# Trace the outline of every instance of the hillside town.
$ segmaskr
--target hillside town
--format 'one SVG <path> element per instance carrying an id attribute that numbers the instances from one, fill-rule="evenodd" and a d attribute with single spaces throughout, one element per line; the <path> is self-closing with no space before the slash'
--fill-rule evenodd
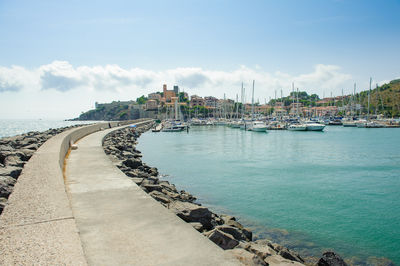
<path id="1" fill-rule="evenodd" d="M 270 115 L 274 117 L 296 116 L 307 117 L 318 117 L 335 116 L 339 114 L 344 114 L 352 112 L 361 112 L 361 104 L 354 102 L 350 103 L 351 95 L 343 96 L 331 97 L 320 99 L 315 93 L 313 99 L 304 92 L 292 92 L 289 96 L 271 100 L 267 103 L 263 104 L 256 102 L 254 104 L 254 113 L 265 115 Z M 163 84 L 163 92 L 156 92 L 148 94 L 148 98 L 143 96 L 136 101 L 145 104 L 146 111 L 156 111 L 164 114 L 170 108 L 174 108 L 175 104 L 191 108 L 200 107 L 206 109 L 206 113 L 211 117 L 222 112 L 226 113 L 229 118 L 234 116 L 236 103 L 241 106 L 242 101 L 235 101 L 231 99 L 219 99 L 213 96 L 207 96 L 203 97 L 196 95 L 189 96 L 187 92 L 180 92 L 179 86 L 174 85 L 172 90 L 167 90 L 167 84 Z M 250 113 L 252 109 L 252 103 L 245 103 L 244 106 L 245 113 Z M 304 102 L 310 103 L 306 106 Z"/>

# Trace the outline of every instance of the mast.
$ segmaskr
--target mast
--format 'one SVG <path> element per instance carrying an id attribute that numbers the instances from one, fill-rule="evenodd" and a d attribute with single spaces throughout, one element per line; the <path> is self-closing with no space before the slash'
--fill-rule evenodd
<path id="1" fill-rule="evenodd" d="M 175 120 L 178 120 L 178 101 L 176 98 L 175 103 Z"/>
<path id="2" fill-rule="evenodd" d="M 243 82 L 242 81 L 241 96 L 241 100 L 242 104 L 241 109 L 242 116 L 242 120 L 244 120 L 244 94 L 245 90 L 243 86 Z"/>
<path id="3" fill-rule="evenodd" d="M 238 102 L 239 104 L 238 99 L 238 94 L 236 94 L 236 121 L 238 118 L 238 106 L 239 108 Z"/>
<path id="4" fill-rule="evenodd" d="M 224 92 L 224 97 L 223 108 L 224 118 L 226 121 L 226 96 Z"/>
<path id="5" fill-rule="evenodd" d="M 251 109 L 252 113 L 252 122 L 254 119 L 254 85 L 255 81 L 253 80 L 252 95 L 252 111 Z"/>
<path id="6" fill-rule="evenodd" d="M 294 104 L 294 98 L 295 100 L 294 94 L 295 96 L 294 89 L 294 82 L 292 82 L 292 105 L 293 109 L 295 105 Z"/>
<path id="7" fill-rule="evenodd" d="M 370 83 L 368 95 L 368 110 L 367 117 L 367 121 L 369 121 L 370 106 L 370 97 L 371 89 L 372 77 L 370 77 Z"/>
<path id="8" fill-rule="evenodd" d="M 299 105 L 298 98 L 299 90 L 297 87 L 296 99 L 296 103 L 297 101 L 296 106 L 296 115 L 298 119 L 299 116 Z"/>

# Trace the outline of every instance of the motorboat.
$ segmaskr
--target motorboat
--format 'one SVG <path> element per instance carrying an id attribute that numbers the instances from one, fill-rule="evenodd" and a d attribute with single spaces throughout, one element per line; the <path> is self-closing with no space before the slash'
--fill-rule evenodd
<path id="1" fill-rule="evenodd" d="M 173 122 L 168 122 L 163 125 L 162 133 L 163 132 L 177 132 L 185 130 L 188 126 L 181 123 Z"/>
<path id="2" fill-rule="evenodd" d="M 306 126 L 306 130 L 309 131 L 323 131 L 325 127 L 325 125 L 318 123 L 314 121 L 307 121 L 303 124 Z"/>
<path id="3" fill-rule="evenodd" d="M 306 125 L 304 124 L 300 124 L 292 123 L 294 124 L 290 124 L 287 128 L 287 130 L 294 131 L 306 131 L 307 129 Z"/>
<path id="4" fill-rule="evenodd" d="M 351 120 L 343 122 L 343 127 L 357 127 L 357 125 L 356 121 L 352 121 Z"/>
<path id="5" fill-rule="evenodd" d="M 260 121 L 253 121 L 249 123 L 248 122 L 247 130 L 251 131 L 260 132 L 266 132 L 267 128 L 266 124 L 264 122 Z"/>

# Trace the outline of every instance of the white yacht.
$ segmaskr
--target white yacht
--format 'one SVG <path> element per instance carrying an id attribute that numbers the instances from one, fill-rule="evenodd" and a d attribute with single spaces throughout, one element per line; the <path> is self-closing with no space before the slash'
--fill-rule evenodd
<path id="1" fill-rule="evenodd" d="M 325 125 L 317 123 L 318 122 L 311 121 L 307 121 L 306 123 L 305 121 L 306 130 L 309 131 L 323 131 L 325 127 Z"/>
<path id="2" fill-rule="evenodd" d="M 266 132 L 267 128 L 267 126 L 264 122 L 260 121 L 252 121 L 252 122 L 248 124 L 248 130 L 251 131 L 262 132 Z"/>
<path id="3" fill-rule="evenodd" d="M 290 124 L 287 128 L 287 130 L 294 131 L 306 131 L 307 128 L 306 125 L 302 124 Z"/>

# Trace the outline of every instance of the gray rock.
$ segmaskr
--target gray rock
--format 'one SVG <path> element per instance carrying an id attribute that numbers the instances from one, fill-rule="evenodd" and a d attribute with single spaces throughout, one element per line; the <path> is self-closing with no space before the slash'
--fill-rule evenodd
<path id="1" fill-rule="evenodd" d="M 141 186 L 147 189 L 147 191 L 151 192 L 153 191 L 157 191 L 161 193 L 162 189 L 163 188 L 159 185 L 147 184 L 143 184 L 143 182 Z"/>
<path id="2" fill-rule="evenodd" d="M 7 204 L 8 199 L 3 197 L 0 197 L 0 215 Z"/>
<path id="3" fill-rule="evenodd" d="M 23 167 L 24 163 L 20 158 L 20 157 L 14 154 L 7 156 L 4 160 L 4 165 L 7 166 Z"/>
<path id="4" fill-rule="evenodd" d="M 126 166 L 132 169 L 135 169 L 141 166 L 142 164 L 143 163 L 139 160 L 135 159 L 126 159 L 128 160 L 124 160 L 123 163 Z"/>
<path id="5" fill-rule="evenodd" d="M 16 179 L 15 179 L 10 176 L 0 176 L 0 197 L 4 198 L 8 198 L 8 197 L 11 193 L 13 190 L 15 182 L 16 184 Z"/>
<path id="6" fill-rule="evenodd" d="M 339 255 L 334 252 L 330 251 L 326 252 L 325 252 L 318 262 L 317 266 L 345 266 L 347 265 L 344 261 Z"/>
<path id="7" fill-rule="evenodd" d="M 171 203 L 170 208 L 176 215 L 182 219 L 187 222 L 199 222 L 203 225 L 205 229 L 209 230 L 213 228 L 212 219 L 212 212 L 211 212 L 205 207 L 200 206 L 192 203 L 186 202 L 174 201 L 176 202 Z"/>
<path id="8" fill-rule="evenodd" d="M 136 177 L 132 178 L 132 181 L 136 183 L 136 184 L 140 186 L 142 184 L 143 180 L 143 178 L 134 178 Z"/>
<path id="9" fill-rule="evenodd" d="M 152 191 L 148 194 L 151 196 L 156 200 L 160 202 L 165 204 L 169 204 L 171 201 L 171 199 L 167 197 L 167 196 L 162 193 L 158 191 Z"/>
<path id="10" fill-rule="evenodd" d="M 264 260 L 269 266 L 273 266 L 277 265 L 282 266 L 299 266 L 304 265 L 304 264 L 294 261 L 288 260 L 279 255 L 271 255 L 273 256 L 269 256 L 265 259 Z"/>
<path id="11" fill-rule="evenodd" d="M 26 146 L 22 146 L 25 148 L 23 149 L 36 150 L 39 148 L 39 145 L 37 144 L 30 144 Z"/>
<path id="12" fill-rule="evenodd" d="M 202 224 L 198 222 L 191 222 L 190 225 L 192 225 L 197 231 L 202 232 L 203 232 L 204 228 Z"/>
<path id="13" fill-rule="evenodd" d="M 242 264 L 252 266 L 261 265 L 259 266 L 264 266 L 268 265 L 268 264 L 264 262 L 261 258 L 256 255 L 251 253 L 248 251 L 244 249 L 238 248 L 234 248 L 236 249 L 233 249 L 225 251 L 225 252 L 230 254 L 240 261 Z"/>
<path id="14" fill-rule="evenodd" d="M 222 226 L 218 226 L 215 228 L 221 231 L 222 231 L 231 235 L 237 240 L 242 241 L 240 240 L 250 241 L 247 238 L 240 229 L 233 227 L 225 225 L 220 225 Z"/>
<path id="15" fill-rule="evenodd" d="M 277 254 L 275 250 L 270 247 L 266 245 L 261 245 L 253 242 L 248 246 L 250 247 L 246 248 L 247 250 L 257 255 L 261 258 L 264 259 L 268 257 L 269 256 L 275 255 Z"/>
<path id="16" fill-rule="evenodd" d="M 300 256 L 300 255 L 286 248 L 284 248 L 278 252 L 279 255 L 286 259 L 293 261 L 295 261 L 299 262 L 304 263 L 304 261 Z"/>
<path id="17" fill-rule="evenodd" d="M 21 168 L 12 166 L 7 167 L 1 168 L 0 169 L 0 176 L 10 176 L 14 178 L 15 180 L 19 176 L 22 170 Z"/>
<path id="18" fill-rule="evenodd" d="M 223 249 L 225 250 L 234 248 L 235 247 L 239 244 L 239 241 L 238 241 L 231 235 L 223 232 L 217 229 L 214 229 L 204 234 L 208 237 L 208 238 Z"/>

